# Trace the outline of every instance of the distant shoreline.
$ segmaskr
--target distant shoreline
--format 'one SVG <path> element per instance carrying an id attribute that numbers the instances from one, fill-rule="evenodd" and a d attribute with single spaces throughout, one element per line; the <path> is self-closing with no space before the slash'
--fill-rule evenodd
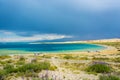
<path id="1" fill-rule="evenodd" d="M 116 39 L 104 39 L 94 40 L 90 40 L 78 41 L 71 41 L 59 42 L 32 42 L 28 44 L 74 44 L 77 43 L 75 44 L 80 43 L 94 43 L 99 42 L 97 43 L 108 42 L 120 42 L 120 39 L 118 38 L 114 38 Z"/>
<path id="2" fill-rule="evenodd" d="M 105 43 L 103 42 L 107 43 L 115 41 L 116 43 L 116 40 L 117 40 L 118 43 L 120 39 L 114 39 L 110 39 L 110 41 L 106 42 L 105 41 L 107 40 L 103 40 L 100 42 L 95 41 L 97 40 L 93 41 L 89 41 L 85 42 L 86 41 L 82 42 L 76 42 L 78 41 L 70 42 L 49 42 L 35 43 L 29 43 L 32 44 L 87 44 L 96 45 L 104 47 L 104 49 L 103 49 L 94 50 L 96 49 L 92 50 L 93 49 L 89 50 L 85 49 L 87 50 L 82 49 L 84 50 L 75 50 L 61 51 L 57 51 L 53 52 L 45 51 L 41 52 L 43 51 L 35 51 L 33 52 L 25 51 L 25 54 L 24 51 L 15 50 L 14 49 L 12 53 L 12 50 L 5 50 L 5 52 L 1 52 L 3 51 L 1 49 L 0 52 L 1 53 L 5 53 L 5 55 L 15 55 L 19 54 L 17 55 L 21 54 L 19 55 L 30 54 L 38 53 L 47 54 L 53 54 L 51 53 L 56 54 L 60 54 L 73 53 L 83 53 L 83 52 L 87 53 L 88 51 L 92 52 L 97 51 L 104 51 L 102 52 L 107 51 L 109 50 L 113 52 L 114 51 L 116 51 L 116 48 L 114 47 L 101 44 L 96 44 L 99 43 Z M 3 54 L 0 54 L 1 56 Z"/>

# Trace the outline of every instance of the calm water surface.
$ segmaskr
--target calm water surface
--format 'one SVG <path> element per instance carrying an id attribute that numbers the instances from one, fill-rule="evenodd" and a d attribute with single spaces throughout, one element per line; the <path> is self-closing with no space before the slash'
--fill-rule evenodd
<path id="1" fill-rule="evenodd" d="M 78 43 L 80 44 L 76 43 L 78 44 L 36 44 L 22 43 L 0 43 L 0 54 L 4 53 L 2 52 L 6 53 L 11 51 L 16 52 L 21 52 L 19 51 L 24 52 L 57 52 L 72 51 L 80 51 L 95 50 L 100 50 L 105 48 L 102 46 L 95 45 L 91 44 L 84 44 Z"/>

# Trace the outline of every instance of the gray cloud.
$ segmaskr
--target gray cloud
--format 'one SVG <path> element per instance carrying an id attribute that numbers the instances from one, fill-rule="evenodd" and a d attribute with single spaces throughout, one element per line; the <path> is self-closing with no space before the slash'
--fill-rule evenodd
<path id="1" fill-rule="evenodd" d="M 120 18 L 120 9 L 119 11 L 120 5 L 119 7 L 120 1 L 118 0 L 0 0 L 0 29 L 6 30 L 10 30 L 16 33 L 17 31 L 17 35 L 26 36 L 31 36 L 34 34 L 53 34 L 51 33 L 57 34 L 61 34 L 72 35 L 77 36 L 76 39 L 90 39 L 97 38 L 99 37 L 95 35 L 100 35 L 101 37 L 99 38 L 109 37 L 111 36 L 105 34 L 110 34 L 112 33 L 111 37 L 119 37 L 119 30 L 120 22 L 119 24 Z M 88 36 L 89 34 L 89 38 Z"/>

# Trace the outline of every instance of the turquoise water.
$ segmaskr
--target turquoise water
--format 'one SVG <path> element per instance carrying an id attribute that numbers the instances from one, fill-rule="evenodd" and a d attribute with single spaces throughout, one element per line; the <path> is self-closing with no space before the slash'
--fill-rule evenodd
<path id="1" fill-rule="evenodd" d="M 27 53 L 44 52 L 49 52 L 47 53 L 54 52 L 68 52 L 71 51 L 69 52 L 76 51 L 81 51 L 96 50 L 100 50 L 105 48 L 106 47 L 90 44 L 84 44 L 80 43 L 74 44 L 36 44 L 22 43 L 0 43 L 0 54 L 21 54 L 24 53 L 22 54 Z"/>

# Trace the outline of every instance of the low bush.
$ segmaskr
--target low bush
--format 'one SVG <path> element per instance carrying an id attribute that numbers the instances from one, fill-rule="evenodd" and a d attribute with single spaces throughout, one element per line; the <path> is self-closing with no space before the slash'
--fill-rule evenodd
<path id="1" fill-rule="evenodd" d="M 87 57 L 80 57 L 79 60 L 89 60 L 89 58 Z"/>
<path id="2" fill-rule="evenodd" d="M 120 62 L 120 57 L 116 58 L 114 58 L 113 61 L 116 62 Z"/>
<path id="3" fill-rule="evenodd" d="M 101 61 L 105 60 L 109 60 L 109 58 L 97 57 L 93 57 L 92 60 L 101 60 Z"/>
<path id="4" fill-rule="evenodd" d="M 25 61 L 18 61 L 17 60 L 16 65 L 24 65 L 25 63 Z"/>
<path id="5" fill-rule="evenodd" d="M 13 65 L 8 65 L 8 64 L 4 66 L 4 69 L 6 73 L 7 74 L 15 72 L 15 69 Z"/>
<path id="6" fill-rule="evenodd" d="M 99 77 L 99 80 L 120 80 L 120 77 L 119 77 L 112 75 L 103 75 Z"/>
<path id="7" fill-rule="evenodd" d="M 5 61 L 7 62 L 5 63 L 11 64 L 9 63 L 14 63 L 14 61 L 10 59 Z"/>
<path id="8" fill-rule="evenodd" d="M 106 64 L 102 63 L 97 63 L 93 64 L 89 66 L 88 65 L 87 71 L 90 72 L 103 73 L 107 73 L 111 71 L 111 67 Z"/>
<path id="9" fill-rule="evenodd" d="M 4 65 L 7 64 L 5 61 L 0 61 L 0 64 Z"/>
<path id="10" fill-rule="evenodd" d="M 67 59 L 72 59 L 74 58 L 70 55 L 66 55 L 62 58 Z"/>
<path id="11" fill-rule="evenodd" d="M 38 74 L 36 73 L 31 72 L 27 72 L 23 75 L 26 77 L 38 77 Z"/>
<path id="12" fill-rule="evenodd" d="M 0 80 L 4 80 L 5 78 L 6 72 L 4 70 L 0 70 Z"/>
<path id="13" fill-rule="evenodd" d="M 44 55 L 41 57 L 46 58 L 51 58 L 51 56 L 49 55 Z"/>
<path id="14" fill-rule="evenodd" d="M 19 76 L 19 75 L 23 75 L 28 77 L 31 76 L 37 76 L 36 73 L 41 71 L 42 70 L 54 70 L 58 67 L 52 66 L 51 66 L 49 62 L 40 62 L 38 63 L 33 63 L 25 64 L 18 66 L 14 67 L 13 65 L 8 65 L 8 64 L 3 67 L 3 70 L 0 70 L 0 80 L 5 80 L 3 78 L 7 77 L 9 75 L 15 74 Z"/>
<path id="15" fill-rule="evenodd" d="M 20 56 L 19 61 L 25 61 L 25 58 L 22 56 Z"/>
<path id="16" fill-rule="evenodd" d="M 32 78 L 32 80 L 53 80 L 55 79 L 50 79 L 48 78 L 49 79 L 44 78 L 46 79 L 40 78 Z"/>
<path id="17" fill-rule="evenodd" d="M 50 70 L 54 70 L 53 71 L 57 69 L 57 67 L 56 66 L 52 66 L 48 69 Z"/>
<path id="18" fill-rule="evenodd" d="M 30 72 L 28 71 L 32 72 L 30 71 L 38 72 L 42 70 L 46 70 L 50 68 L 50 63 L 46 62 L 43 62 L 39 63 L 34 63 L 26 64 L 18 68 L 19 73 L 20 72 L 25 72 L 27 71 Z"/>
<path id="19" fill-rule="evenodd" d="M 0 58 L 1 60 L 11 58 L 10 56 L 6 55 L 0 55 Z"/>
<path id="20" fill-rule="evenodd" d="M 11 69 L 15 67 L 12 65 L 8 65 L 8 64 L 4 66 L 4 69 Z"/>

